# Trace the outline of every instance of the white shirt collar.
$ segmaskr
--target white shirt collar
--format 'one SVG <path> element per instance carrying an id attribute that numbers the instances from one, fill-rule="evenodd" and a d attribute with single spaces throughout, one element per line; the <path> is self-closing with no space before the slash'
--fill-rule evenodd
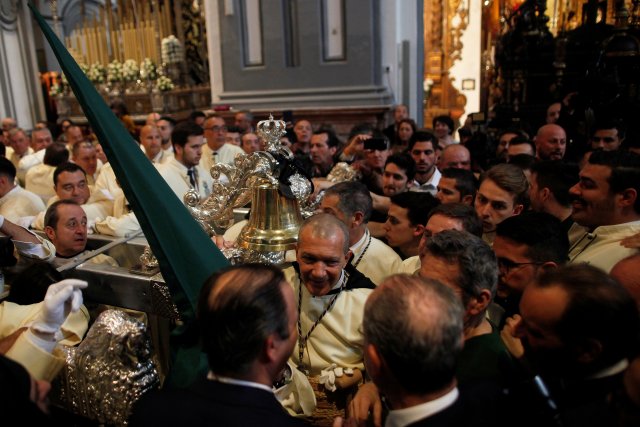
<path id="1" fill-rule="evenodd" d="M 354 258 L 357 258 L 360 253 L 364 248 L 368 241 L 370 234 L 369 230 L 365 228 L 365 232 L 359 241 L 354 244 L 354 245 L 350 247 L 351 252 L 352 251 Z"/>
<path id="2" fill-rule="evenodd" d="M 459 393 L 457 387 L 444 395 L 434 400 L 407 408 L 395 410 L 391 410 L 385 422 L 385 427 L 403 427 L 414 423 L 425 418 L 432 416 L 437 413 L 442 411 L 452 405 L 457 400 Z"/>
<path id="3" fill-rule="evenodd" d="M 603 378 L 615 375 L 623 371 L 627 368 L 629 364 L 627 359 L 623 359 L 618 362 L 608 367 L 603 369 L 588 377 L 590 379 L 596 379 Z"/>
<path id="4" fill-rule="evenodd" d="M 260 389 L 273 393 L 273 389 L 263 384 L 250 381 L 241 380 L 233 378 L 217 375 L 210 371 L 209 371 L 207 375 L 207 379 L 212 381 L 216 381 L 227 384 L 249 387 Z"/>

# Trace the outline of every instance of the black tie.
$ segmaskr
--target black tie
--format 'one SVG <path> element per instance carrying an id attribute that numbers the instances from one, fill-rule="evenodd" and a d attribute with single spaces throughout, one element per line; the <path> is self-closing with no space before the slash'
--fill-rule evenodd
<path id="1" fill-rule="evenodd" d="M 197 181 L 195 175 L 195 171 L 193 168 L 189 168 L 191 169 L 188 169 L 188 174 L 191 186 L 195 189 L 197 190 Z"/>

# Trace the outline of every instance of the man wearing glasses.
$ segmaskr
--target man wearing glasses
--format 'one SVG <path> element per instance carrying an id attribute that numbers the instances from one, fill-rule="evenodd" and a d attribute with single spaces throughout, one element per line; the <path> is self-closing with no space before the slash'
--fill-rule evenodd
<path id="1" fill-rule="evenodd" d="M 244 154 L 244 150 L 240 147 L 226 142 L 227 128 L 224 119 L 218 116 L 211 116 L 206 119 L 204 123 L 204 135 L 206 144 L 203 146 L 200 166 L 209 171 L 212 166 L 217 163 L 233 164 L 236 155 L 240 154 Z"/>
<path id="2" fill-rule="evenodd" d="M 524 289 L 537 277 L 543 272 L 557 267 L 566 263 L 569 245 L 567 234 L 558 218 L 543 212 L 528 211 L 518 215 L 507 218 L 497 226 L 493 249 L 497 257 L 499 272 L 497 292 L 495 302 L 504 308 L 506 316 L 511 316 L 519 312 L 518 306 Z"/>

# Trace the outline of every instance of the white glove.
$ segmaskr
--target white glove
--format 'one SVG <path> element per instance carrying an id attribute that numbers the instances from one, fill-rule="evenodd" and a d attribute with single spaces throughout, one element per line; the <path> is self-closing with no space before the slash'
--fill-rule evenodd
<path id="1" fill-rule="evenodd" d="M 31 327 L 36 332 L 43 334 L 56 334 L 66 319 L 70 312 L 75 312 L 79 310 L 83 302 L 81 289 L 87 288 L 88 284 L 86 281 L 75 279 L 66 279 L 50 285 L 44 298 L 41 311 Z"/>

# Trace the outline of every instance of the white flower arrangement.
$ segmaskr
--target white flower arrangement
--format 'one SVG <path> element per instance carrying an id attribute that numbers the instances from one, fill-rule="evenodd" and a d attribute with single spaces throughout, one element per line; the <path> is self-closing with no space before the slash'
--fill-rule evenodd
<path id="1" fill-rule="evenodd" d="M 109 82 L 121 82 L 123 79 L 123 65 L 117 59 L 109 63 L 107 69 L 107 78 Z"/>
<path id="2" fill-rule="evenodd" d="M 175 86 L 171 79 L 169 77 L 162 75 L 160 75 L 157 80 L 156 83 L 156 88 L 161 91 L 168 91 L 173 90 Z"/>
<path id="3" fill-rule="evenodd" d="M 173 34 L 161 40 L 161 51 L 162 59 L 163 63 L 168 64 L 172 64 L 179 63 L 182 59 L 183 55 L 183 51 L 180 42 Z"/>
<path id="4" fill-rule="evenodd" d="M 158 78 L 158 74 L 156 64 L 149 58 L 145 58 L 140 65 L 140 77 L 144 80 L 148 79 L 152 81 L 156 80 Z"/>
<path id="5" fill-rule="evenodd" d="M 92 64 L 89 68 L 87 72 L 87 76 L 92 83 L 97 84 L 104 83 L 106 74 L 105 68 L 101 64 L 96 62 Z"/>
<path id="6" fill-rule="evenodd" d="M 83 62 L 78 62 L 78 65 L 82 72 L 86 75 L 88 74 L 90 67 Z"/>
<path id="7" fill-rule="evenodd" d="M 140 70 L 139 69 L 138 64 L 135 60 L 131 59 L 127 59 L 122 66 L 122 76 L 124 81 L 128 82 L 132 82 L 138 80 Z"/>

